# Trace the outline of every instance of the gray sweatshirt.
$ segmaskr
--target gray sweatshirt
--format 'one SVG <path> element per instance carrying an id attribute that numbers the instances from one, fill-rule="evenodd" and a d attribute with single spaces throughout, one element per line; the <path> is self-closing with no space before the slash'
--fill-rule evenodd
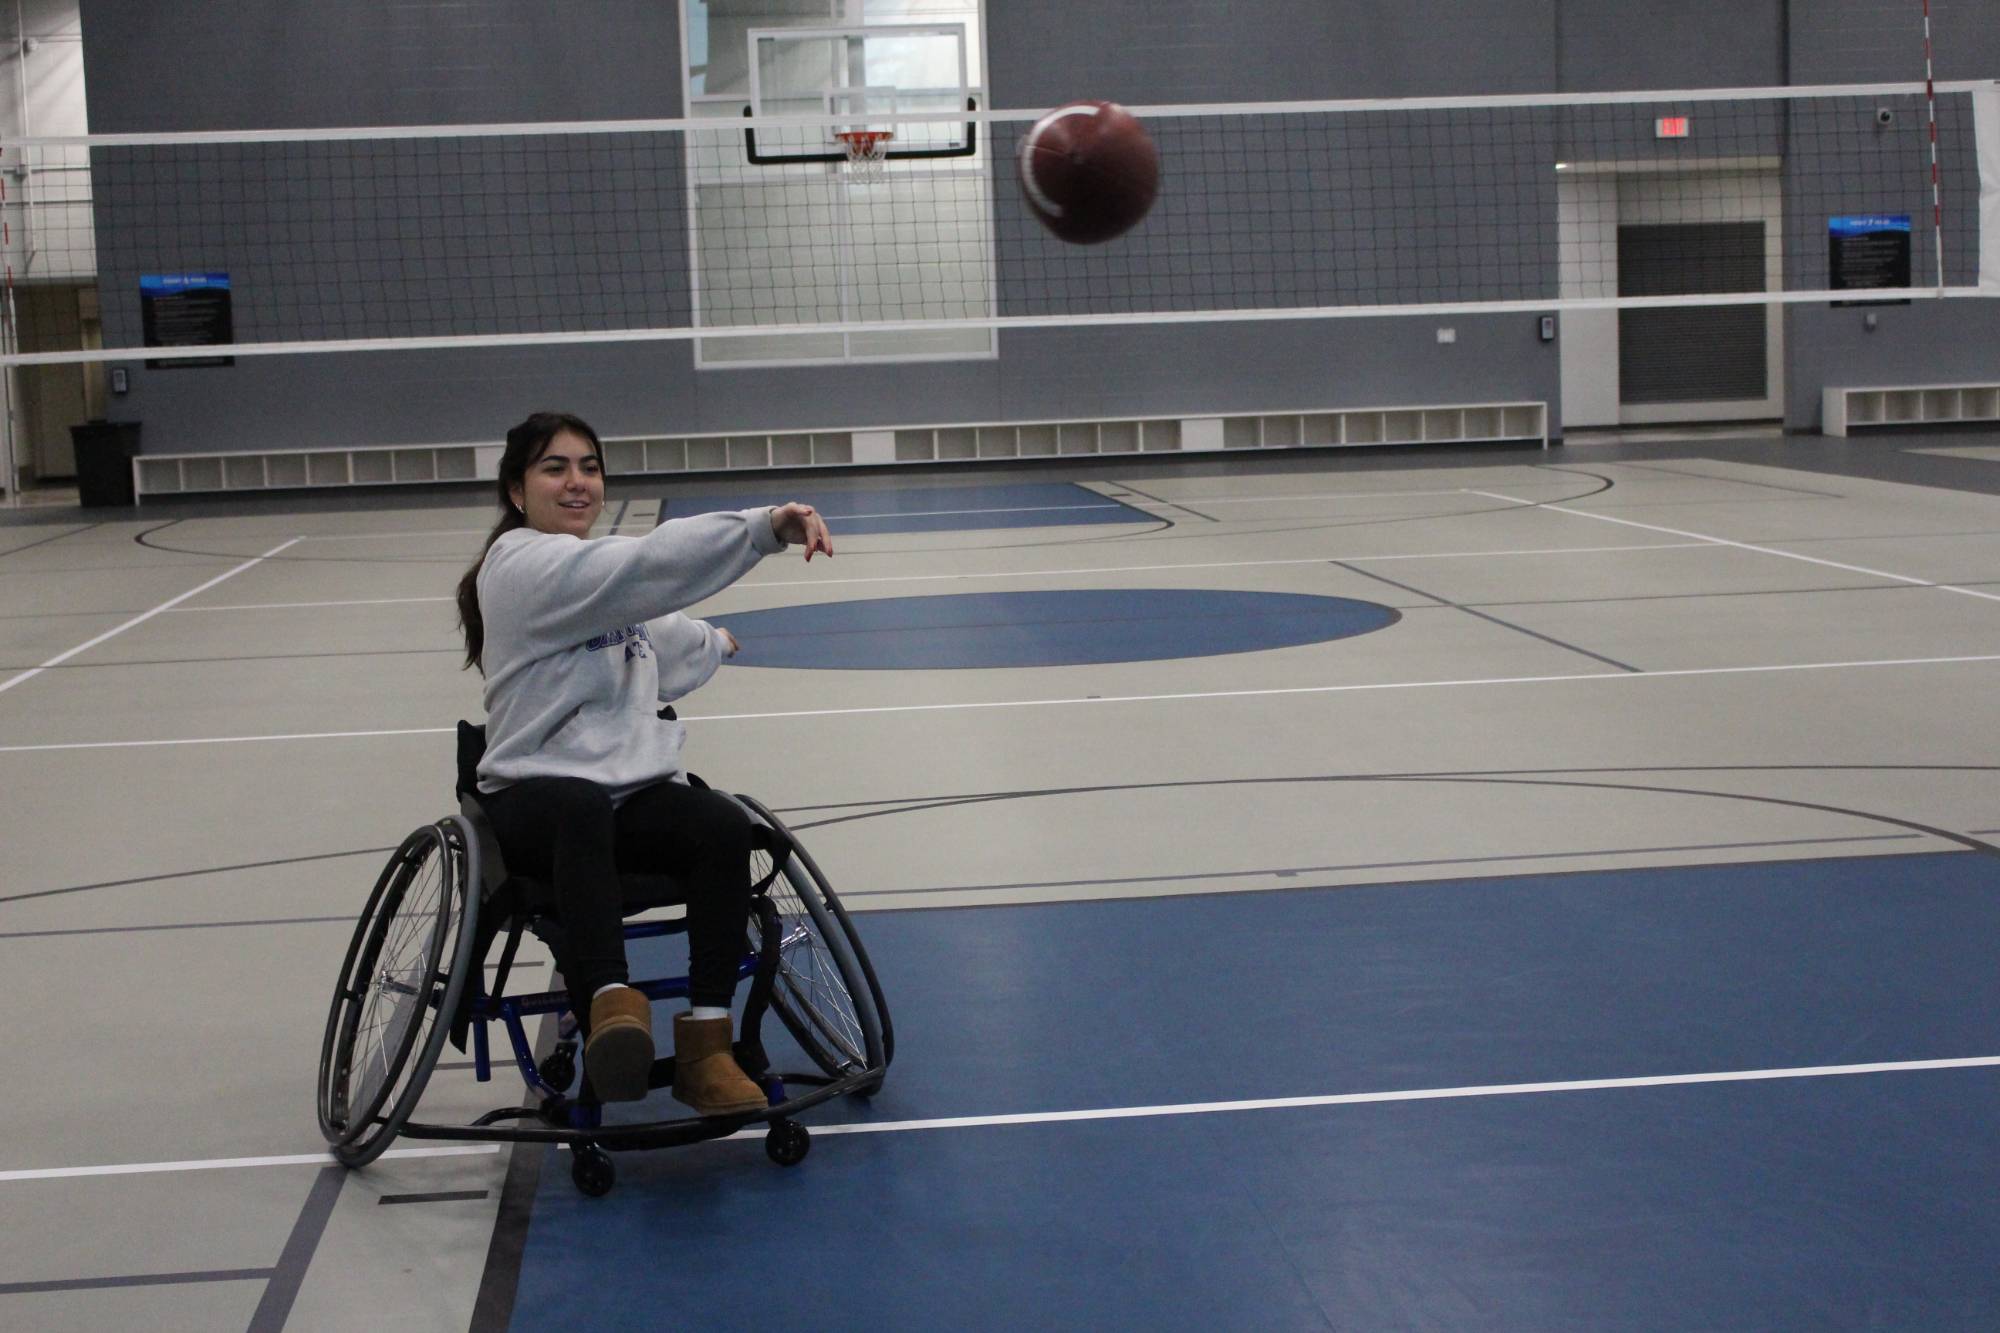
<path id="1" fill-rule="evenodd" d="M 679 722 L 656 718 L 660 707 L 706 683 L 720 665 L 722 642 L 712 626 L 679 613 L 739 579 L 763 557 L 786 547 L 774 532 L 769 508 L 672 519 L 643 536 L 584 539 L 523 528 L 504 533 L 487 551 L 476 582 L 485 631 L 483 654 L 488 747 L 478 769 L 481 790 L 492 791 L 534 776 L 575 776 L 596 782 L 617 801 L 654 782 L 685 779 L 679 760 L 686 733 Z"/>

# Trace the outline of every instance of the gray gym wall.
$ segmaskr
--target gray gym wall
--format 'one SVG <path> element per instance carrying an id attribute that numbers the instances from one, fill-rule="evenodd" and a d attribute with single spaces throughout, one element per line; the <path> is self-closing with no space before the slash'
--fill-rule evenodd
<path id="1" fill-rule="evenodd" d="M 112 414 L 144 421 L 148 452 L 493 439 L 528 409 L 558 405 L 585 413 L 606 434 L 687 433 L 1511 399 L 1560 400 L 1557 356 L 1526 316 L 1454 316 L 1455 344 L 1439 345 L 1434 318 L 1006 333 L 997 361 L 695 371 L 687 343 L 244 359 L 224 370 L 142 370 Z M 1689 0 L 1669 7 L 1622 0 L 1418 0 L 1392 7 L 1347 0 L 1152 0 L 988 0 L 988 71 L 994 106 L 1033 107 L 1090 95 L 1133 104 L 1748 84 L 1918 78 L 1922 51 L 1909 4 L 1887 0 Z M 680 115 L 678 5 L 671 0 L 600 0 L 560 8 L 535 0 L 430 7 L 371 0 L 334 6 L 295 0 L 81 0 L 92 132 L 667 117 Z M 1864 339 L 1858 311 L 1794 311 L 1788 338 L 1789 425 L 1816 424 L 1820 365 L 1827 383 L 1991 375 L 1997 302 L 1888 308 Z M 2000 74 L 2000 0 L 1934 0 L 1946 78 Z M 103 265 L 108 342 L 136 315 L 136 275 Z M 670 231 L 654 239 L 664 255 L 681 254 L 686 241 Z M 116 256 L 118 239 L 99 230 L 100 253 Z M 1002 281 L 1017 306 L 1032 289 Z"/>

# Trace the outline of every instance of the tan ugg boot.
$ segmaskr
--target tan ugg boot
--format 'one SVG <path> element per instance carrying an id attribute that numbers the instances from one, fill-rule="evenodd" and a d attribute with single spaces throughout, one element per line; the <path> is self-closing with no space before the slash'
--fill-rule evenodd
<path id="1" fill-rule="evenodd" d="M 760 1088 L 742 1071 L 732 1054 L 733 1025 L 729 1016 L 697 1020 L 682 1012 L 674 1021 L 675 1057 L 674 1097 L 704 1116 L 743 1114 L 765 1110 L 769 1102 Z"/>
<path id="2" fill-rule="evenodd" d="M 646 1097 L 649 1072 L 655 1057 L 650 1022 L 650 1002 L 641 991 L 625 986 L 601 992 L 591 1000 L 589 1033 L 584 1050 L 585 1069 L 596 1095 L 604 1102 L 640 1100 Z"/>

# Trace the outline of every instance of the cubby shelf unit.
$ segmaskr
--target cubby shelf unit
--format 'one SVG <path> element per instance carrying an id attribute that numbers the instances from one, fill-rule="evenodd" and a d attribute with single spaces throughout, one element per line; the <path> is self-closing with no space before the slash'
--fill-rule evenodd
<path id="1" fill-rule="evenodd" d="M 482 467 L 482 454 L 491 451 L 497 462 L 498 446 L 463 445 L 387 446 L 265 452 L 261 451 L 167 455 L 141 454 L 133 459 L 136 497 L 178 494 L 474 481 L 495 475 L 493 466 Z"/>
<path id="2" fill-rule="evenodd" d="M 2000 421 L 2000 382 L 1894 387 L 1824 387 L 1822 407 L 1822 434 L 1844 438 L 1855 428 L 1932 425 Z"/>
<path id="3" fill-rule="evenodd" d="M 1546 403 L 1517 402 L 1399 407 L 1346 408 L 1212 416 L 932 425 L 843 430 L 665 437 L 606 437 L 602 442 L 611 476 L 718 473 L 742 470 L 948 463 L 1029 458 L 1087 457 L 1245 449 L 1549 441 Z M 492 480 L 502 448 L 498 443 L 143 455 L 132 460 L 137 496 Z"/>

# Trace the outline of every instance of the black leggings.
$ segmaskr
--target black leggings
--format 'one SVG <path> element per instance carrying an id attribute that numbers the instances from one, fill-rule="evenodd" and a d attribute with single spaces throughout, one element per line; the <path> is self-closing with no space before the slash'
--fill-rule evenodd
<path id="1" fill-rule="evenodd" d="M 572 1006 L 587 1025 L 590 999 L 602 986 L 628 981 L 619 872 L 672 875 L 685 887 L 690 959 L 690 1003 L 727 1008 L 731 1003 L 746 937 L 752 826 L 742 807 L 714 792 L 667 780 L 640 790 L 615 809 L 604 789 L 584 779 L 551 777 L 526 780 L 479 797 L 511 872 L 549 882 L 568 942 L 564 965 Z"/>

